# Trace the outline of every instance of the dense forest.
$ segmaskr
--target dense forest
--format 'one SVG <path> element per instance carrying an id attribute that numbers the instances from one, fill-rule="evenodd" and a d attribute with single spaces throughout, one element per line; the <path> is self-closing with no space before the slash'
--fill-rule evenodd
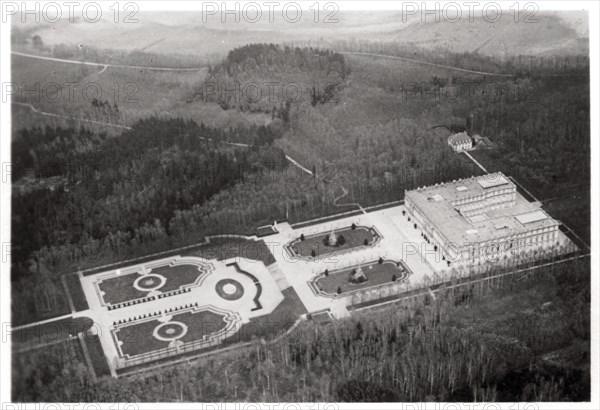
<path id="1" fill-rule="evenodd" d="M 288 122 L 290 103 L 309 102 L 313 106 L 330 102 L 349 76 L 350 70 L 341 54 L 322 49 L 282 47 L 274 44 L 252 44 L 231 50 L 223 62 L 211 68 L 207 77 L 197 92 L 197 98 L 207 102 L 216 102 L 224 109 L 237 109 L 242 111 L 270 113 L 273 118 L 280 118 Z"/>
<path id="2" fill-rule="evenodd" d="M 321 325 L 309 322 L 281 342 L 273 345 L 257 344 L 253 349 L 223 354 L 151 372 L 118 379 L 105 378 L 94 384 L 87 375 L 76 344 L 68 342 L 20 355 L 13 363 L 17 368 L 13 388 L 13 399 L 27 401 L 85 401 L 94 402 L 213 401 L 320 402 L 343 401 L 509 401 L 585 401 L 590 399 L 590 290 L 589 259 L 551 267 L 543 267 L 517 281 L 512 278 L 444 291 L 435 298 L 420 297 L 371 312 L 358 313 L 349 319 Z"/>
<path id="3" fill-rule="evenodd" d="M 473 129 L 483 135 L 493 135 L 498 145 L 496 150 L 491 150 L 488 155 L 505 163 L 505 169 L 510 169 L 513 176 L 526 185 L 534 188 L 544 197 L 556 195 L 555 189 L 558 184 L 570 184 L 588 188 L 590 183 L 590 138 L 589 85 L 586 77 L 572 79 L 566 75 L 558 80 L 553 77 L 541 77 L 533 80 L 527 85 L 521 83 L 521 89 L 529 88 L 529 93 L 521 98 L 497 104 L 482 104 L 473 111 Z"/>

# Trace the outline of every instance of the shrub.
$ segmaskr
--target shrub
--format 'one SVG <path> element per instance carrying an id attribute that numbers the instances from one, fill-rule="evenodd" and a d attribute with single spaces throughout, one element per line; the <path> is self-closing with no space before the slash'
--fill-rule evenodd
<path id="1" fill-rule="evenodd" d="M 338 401 L 343 402 L 396 402 L 406 400 L 401 396 L 397 392 L 377 383 L 366 381 L 352 380 L 344 383 L 338 387 L 336 392 Z"/>
<path id="2" fill-rule="evenodd" d="M 391 282 L 393 282 L 397 281 L 397 277 L 394 273 L 391 280 L 393 281 Z"/>
<path id="3" fill-rule="evenodd" d="M 313 248 L 311 251 L 311 255 L 313 258 L 316 257 L 316 252 Z"/>
<path id="4" fill-rule="evenodd" d="M 365 238 L 363 243 L 364 243 L 365 246 L 369 244 L 368 238 Z"/>
<path id="5" fill-rule="evenodd" d="M 342 291 L 341 287 L 338 287 L 337 290 L 337 294 L 341 294 L 342 292 Z"/>
<path id="6" fill-rule="evenodd" d="M 329 273 L 327 268 L 324 272 L 324 276 L 326 277 L 330 274 Z"/>
<path id="7" fill-rule="evenodd" d="M 378 263 L 381 264 L 383 263 L 383 259 L 384 258 L 380 257 Z"/>
<path id="8" fill-rule="evenodd" d="M 354 223 L 352 223 L 351 228 L 353 230 L 357 229 L 356 228 L 356 224 Z"/>
<path id="9" fill-rule="evenodd" d="M 300 239 L 302 241 L 306 240 L 305 239 L 305 238 L 304 234 L 301 234 Z"/>
<path id="10" fill-rule="evenodd" d="M 337 240 L 337 245 L 340 246 L 344 245 L 346 242 L 346 241 L 343 235 L 340 235 Z"/>

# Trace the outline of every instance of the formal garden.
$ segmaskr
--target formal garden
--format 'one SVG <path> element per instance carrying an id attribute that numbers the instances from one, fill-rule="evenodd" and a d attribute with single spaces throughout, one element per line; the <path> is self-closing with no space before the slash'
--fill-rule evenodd
<path id="1" fill-rule="evenodd" d="M 172 266 L 169 264 L 163 266 L 153 267 L 150 269 L 141 269 L 144 271 L 121 274 L 119 270 L 116 270 L 114 276 L 102 279 L 97 285 L 105 304 L 114 305 L 135 300 L 141 299 L 148 296 L 150 292 L 157 291 L 164 293 L 171 292 L 194 284 L 205 272 L 204 266 L 193 264 L 182 264 Z"/>
<path id="2" fill-rule="evenodd" d="M 314 258 L 326 256 L 335 253 L 345 252 L 372 245 L 379 241 L 380 237 L 379 233 L 373 228 L 358 226 L 353 224 L 349 227 L 306 236 L 303 234 L 286 246 L 289 252 L 296 256 L 307 258 L 311 257 Z"/>
<path id="3" fill-rule="evenodd" d="M 168 321 L 157 318 L 153 320 L 144 320 L 118 327 L 113 332 L 114 338 L 123 356 L 131 358 L 140 355 L 147 354 L 180 344 L 181 345 L 192 343 L 198 341 L 203 341 L 225 329 L 227 325 L 226 314 L 217 313 L 210 310 L 189 310 L 185 312 L 172 315 Z"/>
<path id="4" fill-rule="evenodd" d="M 314 286 L 316 290 L 324 294 L 331 295 L 339 295 L 349 293 L 368 288 L 406 280 L 411 273 L 408 267 L 402 262 L 381 259 L 361 265 L 357 265 L 332 271 L 326 270 L 317 277 L 314 281 Z"/>

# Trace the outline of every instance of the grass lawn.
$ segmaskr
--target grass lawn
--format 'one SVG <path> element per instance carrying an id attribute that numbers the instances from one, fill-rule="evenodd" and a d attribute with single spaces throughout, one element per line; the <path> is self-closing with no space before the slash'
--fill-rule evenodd
<path id="1" fill-rule="evenodd" d="M 330 246 L 327 242 L 331 232 L 323 233 L 305 237 L 303 241 L 299 238 L 295 240 L 287 246 L 297 255 L 304 257 L 311 257 L 314 249 L 316 257 L 327 255 L 333 253 L 342 252 L 365 246 L 365 238 L 368 245 L 373 244 L 380 237 L 372 228 L 360 227 L 353 229 L 350 227 L 335 231 L 338 240 L 338 244 L 334 246 Z M 339 240 L 342 236 L 345 240 L 344 244 L 339 244 Z"/>
<path id="2" fill-rule="evenodd" d="M 274 234 L 278 233 L 277 232 L 277 231 L 274 227 L 269 225 L 270 226 L 266 226 L 260 227 L 256 229 L 256 233 L 257 237 L 262 237 Z"/>
<path id="3" fill-rule="evenodd" d="M 131 357 L 138 355 L 155 351 L 168 347 L 169 342 L 156 339 L 153 335 L 154 329 L 162 323 L 157 320 L 145 321 L 147 322 L 136 323 L 120 328 L 114 332 L 115 341 L 121 342 L 121 350 L 123 355 Z"/>
<path id="4" fill-rule="evenodd" d="M 266 340 L 271 340 L 289 329 L 302 315 L 308 313 L 292 286 L 282 291 L 284 299 L 270 314 L 257 317 L 251 318 L 249 323 L 242 325 L 237 333 L 229 338 L 224 340 L 224 344 L 228 344 L 242 342 L 247 342 L 257 338 L 263 338 Z"/>
<path id="5" fill-rule="evenodd" d="M 159 289 L 162 293 L 173 291 L 185 286 L 194 284 L 199 277 L 204 273 L 199 270 L 197 265 L 179 265 L 175 266 L 163 266 L 152 269 L 150 273 L 162 275 L 167 279 L 164 285 Z"/>
<path id="6" fill-rule="evenodd" d="M 385 261 L 381 264 L 376 261 L 360 266 L 367 279 L 364 283 L 353 283 L 349 280 L 351 275 L 359 266 L 343 269 L 331 272 L 326 276 L 323 274 L 316 279 L 316 284 L 319 289 L 328 294 L 337 294 L 339 288 L 342 294 L 387 283 L 391 283 L 395 274 L 397 282 L 403 280 L 410 274 L 409 269 L 402 262 L 399 268 L 396 261 Z"/>
<path id="7" fill-rule="evenodd" d="M 110 269 L 122 268 L 137 264 L 150 262 L 160 258 L 164 258 L 172 256 L 195 256 L 207 259 L 214 259 L 221 260 L 233 258 L 247 258 L 262 261 L 267 266 L 276 262 L 267 245 L 261 240 L 256 241 L 233 237 L 225 237 L 221 238 L 210 238 L 209 244 L 203 243 L 191 246 L 184 251 L 178 250 L 167 251 L 160 254 L 160 256 L 152 255 L 138 257 L 135 262 L 127 261 L 114 263 L 110 264 Z M 109 269 L 105 266 L 99 266 L 84 273 L 84 276 L 89 276 L 104 272 Z"/>
<path id="8" fill-rule="evenodd" d="M 91 363 L 94 369 L 94 371 L 97 377 L 108 376 L 111 374 L 104 351 L 101 345 L 99 337 L 96 335 L 86 335 L 83 339 L 83 343 L 86 344 Z"/>
<path id="9" fill-rule="evenodd" d="M 555 199 L 550 201 L 544 202 L 544 208 L 552 217 L 561 221 L 571 228 L 585 240 L 589 245 L 590 241 L 591 229 L 590 217 L 591 219 L 590 200 L 590 191 L 581 191 L 564 197 Z"/>
<path id="10" fill-rule="evenodd" d="M 100 290 L 104 292 L 103 299 L 105 303 L 113 305 L 142 298 L 147 296 L 149 292 L 141 291 L 134 287 L 134 282 L 141 276 L 136 273 L 132 273 L 124 275 L 112 277 L 104 280 L 98 285 Z M 169 292 L 194 283 L 204 273 L 199 270 L 197 265 L 186 265 L 168 266 L 169 265 L 153 268 L 150 273 L 161 275 L 166 278 L 165 284 L 157 290 L 163 293 Z"/>
<path id="11" fill-rule="evenodd" d="M 188 331 L 180 340 L 186 343 L 206 338 L 206 337 L 218 332 L 226 326 L 225 317 L 224 315 L 215 313 L 210 311 L 201 311 L 199 312 L 188 312 L 173 316 L 173 321 L 182 322 L 188 326 Z"/>
<path id="12" fill-rule="evenodd" d="M 66 285 L 66 290 L 69 294 L 73 303 L 74 307 L 77 312 L 89 309 L 89 306 L 79 278 L 77 274 L 72 273 L 66 275 L 64 281 Z"/>
<path id="13" fill-rule="evenodd" d="M 137 289 L 133 286 L 136 279 L 137 279 L 141 276 L 136 273 L 129 274 L 112 277 L 104 280 L 98 284 L 98 288 L 105 294 L 102 296 L 104 303 L 114 305 L 124 302 L 139 299 L 147 296 L 148 292 L 144 292 Z"/>
<path id="14" fill-rule="evenodd" d="M 266 267 L 276 262 L 267 245 L 262 240 L 256 241 L 248 240 L 240 238 L 211 238 L 209 244 L 199 246 L 194 249 L 188 250 L 182 253 L 181 256 L 196 256 L 208 259 L 212 259 L 223 260 L 233 258 L 258 260 L 263 262 Z"/>
<path id="15" fill-rule="evenodd" d="M 114 332 L 115 339 L 122 342 L 121 348 L 123 354 L 131 357 L 159 350 L 168 347 L 170 342 L 157 339 L 153 334 L 155 328 L 163 323 L 157 320 L 142 322 L 123 327 Z M 197 312 L 186 312 L 173 315 L 172 321 L 184 323 L 188 328 L 187 333 L 179 339 L 184 343 L 188 343 L 203 339 L 208 336 L 217 332 L 226 326 L 224 316 L 210 311 L 201 311 Z"/>

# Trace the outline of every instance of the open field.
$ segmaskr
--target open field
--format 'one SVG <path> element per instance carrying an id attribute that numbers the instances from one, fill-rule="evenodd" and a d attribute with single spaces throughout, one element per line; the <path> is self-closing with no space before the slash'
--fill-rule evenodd
<path id="1" fill-rule="evenodd" d="M 205 71 L 185 73 L 159 72 L 149 72 L 112 68 L 103 71 L 102 67 L 91 67 L 52 61 L 40 61 L 20 56 L 13 56 L 12 63 L 13 81 L 19 84 L 17 93 L 12 97 L 13 101 L 32 104 L 37 110 L 63 115 L 126 125 L 130 125 L 139 119 L 172 109 L 174 105 L 186 100 L 193 88 L 200 84 L 204 77 Z M 110 109 L 94 106 L 93 99 L 110 104 Z M 24 90 L 38 90 L 28 96 Z"/>
<path id="2" fill-rule="evenodd" d="M 249 113 L 240 113 L 234 110 L 224 110 L 216 104 L 191 98 L 200 87 L 207 73 L 207 68 L 192 72 L 167 72 L 118 68 L 107 68 L 79 65 L 56 61 L 34 60 L 23 56 L 15 55 L 12 60 L 13 81 L 18 84 L 16 92 L 12 97 L 13 102 L 32 104 L 37 110 L 63 116 L 117 124 L 126 126 L 152 115 L 178 117 L 189 119 L 215 127 L 246 127 L 256 124 L 263 125 L 271 122 L 271 116 Z M 14 106 L 16 129 L 31 127 L 36 124 L 60 124 L 64 126 L 77 122 L 30 112 L 29 108 Z M 98 107 L 93 104 L 93 99 L 110 104 L 105 107 Z M 100 124 L 95 129 L 102 128 Z"/>

